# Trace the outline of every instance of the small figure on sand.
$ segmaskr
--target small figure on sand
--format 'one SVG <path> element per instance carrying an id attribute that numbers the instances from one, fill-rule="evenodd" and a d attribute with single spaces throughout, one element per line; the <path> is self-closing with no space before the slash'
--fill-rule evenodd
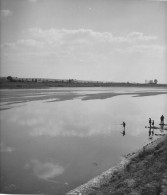
<path id="1" fill-rule="evenodd" d="M 163 114 L 160 118 L 161 124 L 164 124 L 164 117 Z"/>
<path id="2" fill-rule="evenodd" d="M 151 118 L 149 118 L 149 123 L 151 129 Z"/>

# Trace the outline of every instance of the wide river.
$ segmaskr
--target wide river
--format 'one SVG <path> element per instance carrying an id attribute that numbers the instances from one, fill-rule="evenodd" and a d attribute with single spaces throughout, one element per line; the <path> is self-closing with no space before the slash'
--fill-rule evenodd
<path id="1" fill-rule="evenodd" d="M 61 195 L 82 184 L 106 170 L 117 163 L 123 155 L 134 151 L 158 137 L 157 134 L 162 134 L 167 132 L 165 131 L 155 130 L 151 140 L 148 134 L 148 129 L 144 127 L 147 126 L 149 117 L 155 121 L 155 126 L 159 126 L 160 116 L 163 114 L 167 122 L 167 89 L 159 88 L 111 88 L 64 88 L 0 90 L 1 99 L 0 104 L 0 127 L 1 141 L 0 145 L 1 193 L 16 194 L 46 194 Z M 123 136 L 123 127 L 121 124 L 124 120 L 126 123 L 125 135 Z"/>

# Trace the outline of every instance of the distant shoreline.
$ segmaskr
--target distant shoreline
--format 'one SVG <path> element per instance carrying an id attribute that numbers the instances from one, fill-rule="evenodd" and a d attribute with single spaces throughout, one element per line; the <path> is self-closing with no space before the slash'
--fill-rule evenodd
<path id="1" fill-rule="evenodd" d="M 167 88 L 167 84 L 153 84 L 135 83 L 101 83 L 103 82 L 95 83 L 82 83 L 64 82 L 27 82 L 23 82 L 15 81 L 17 82 L 5 81 L 0 81 L 0 89 L 37 89 L 42 89 L 54 87 L 60 88 L 58 87 L 143 87 L 163 88 Z"/>

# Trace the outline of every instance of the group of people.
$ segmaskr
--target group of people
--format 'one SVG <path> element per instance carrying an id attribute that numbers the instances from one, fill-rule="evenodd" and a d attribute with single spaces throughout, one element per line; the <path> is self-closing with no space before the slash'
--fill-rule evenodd
<path id="1" fill-rule="evenodd" d="M 149 136 L 153 135 L 152 136 L 154 135 L 154 119 L 153 121 L 150 117 L 149 120 Z M 158 125 L 164 126 L 164 118 L 163 114 L 160 118 L 160 124 Z M 120 132 L 124 135 L 122 136 L 125 136 L 125 130 L 126 124 L 123 120 L 123 123 L 120 125 L 123 125 L 123 132 Z M 152 128 L 152 132 L 151 130 Z M 162 128 L 163 130 L 163 127 Z"/>
<path id="2" fill-rule="evenodd" d="M 149 118 L 149 124 L 150 128 L 153 127 L 154 127 L 154 120 L 151 120 L 151 118 Z M 160 125 L 164 125 L 164 117 L 163 114 L 160 118 Z"/>
<path id="3" fill-rule="evenodd" d="M 154 120 L 151 120 L 151 118 L 149 118 L 149 128 L 150 126 L 149 131 L 149 136 L 153 135 L 152 136 L 155 134 L 154 133 Z M 163 131 L 164 121 L 164 117 L 163 114 L 160 118 L 160 124 L 159 124 L 161 127 Z M 151 130 L 152 130 L 152 131 L 151 132 Z"/>
<path id="4" fill-rule="evenodd" d="M 154 127 L 154 120 L 151 120 L 151 118 L 149 118 L 149 124 L 150 128 L 153 127 Z"/>

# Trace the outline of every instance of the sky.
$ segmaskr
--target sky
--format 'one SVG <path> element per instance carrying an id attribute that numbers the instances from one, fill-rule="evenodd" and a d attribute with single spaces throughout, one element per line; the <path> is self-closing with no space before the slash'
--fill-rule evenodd
<path id="1" fill-rule="evenodd" d="M 152 80 L 157 79 L 159 83 L 167 83 L 167 17 L 167 0 L 0 0 L 1 27 L 0 42 L 0 76 L 13 76 L 31 78 L 71 79 L 122 82 L 139 82 L 143 83 L 147 80 Z"/>

